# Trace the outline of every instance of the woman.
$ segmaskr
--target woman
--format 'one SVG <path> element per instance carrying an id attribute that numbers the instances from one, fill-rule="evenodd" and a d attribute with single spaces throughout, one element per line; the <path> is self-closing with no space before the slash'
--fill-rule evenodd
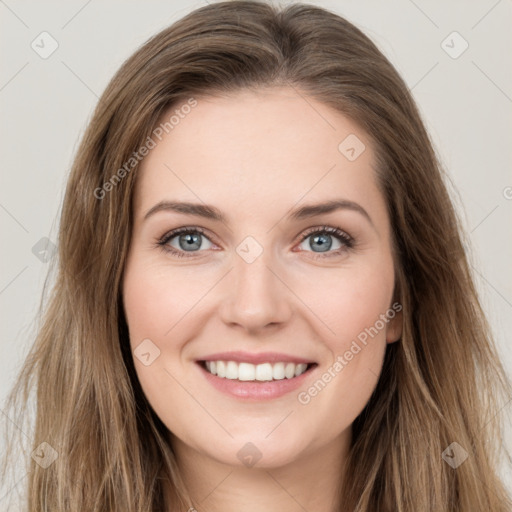
<path id="1" fill-rule="evenodd" d="M 167 511 L 175 510 L 456 511 L 509 511 L 511 502 L 495 469 L 500 442 L 497 403 L 510 389 L 477 296 L 461 241 L 463 234 L 444 183 L 442 171 L 410 93 L 392 65 L 363 33 L 339 16 L 313 6 L 297 4 L 279 10 L 264 3 L 235 1 L 201 7 L 152 38 L 123 65 L 103 94 L 78 151 L 68 183 L 60 225 L 59 272 L 42 328 L 11 397 L 12 408 L 25 404 L 34 378 L 37 406 L 28 487 L 28 510 Z"/>

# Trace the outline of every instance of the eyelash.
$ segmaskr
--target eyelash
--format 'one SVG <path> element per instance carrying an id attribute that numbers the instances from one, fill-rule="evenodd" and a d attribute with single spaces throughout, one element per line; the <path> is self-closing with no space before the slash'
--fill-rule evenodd
<path id="1" fill-rule="evenodd" d="M 342 248 L 324 253 L 313 253 L 315 258 L 323 258 L 337 256 L 346 251 L 352 250 L 355 246 L 355 240 L 341 229 L 328 226 L 323 226 L 320 228 L 310 228 L 299 241 L 299 245 L 312 235 L 325 233 L 333 235 L 338 238 L 338 240 L 344 244 Z M 180 251 L 167 245 L 169 241 L 179 235 L 184 234 L 198 233 L 208 238 L 202 228 L 196 227 L 182 227 L 167 233 L 162 237 L 156 241 L 156 246 L 165 252 L 170 253 L 178 257 L 194 257 L 194 250 L 189 254 L 185 251 Z"/>

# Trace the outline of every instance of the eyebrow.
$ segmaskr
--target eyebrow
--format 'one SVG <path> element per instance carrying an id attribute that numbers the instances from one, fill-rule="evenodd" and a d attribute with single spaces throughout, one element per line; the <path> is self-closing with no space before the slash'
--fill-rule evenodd
<path id="1" fill-rule="evenodd" d="M 369 223 L 375 228 L 375 226 L 369 214 L 362 206 L 355 202 L 344 199 L 336 199 L 325 202 L 303 206 L 288 213 L 286 217 L 292 220 L 302 220 L 308 218 L 330 213 L 342 209 L 351 210 L 359 213 L 366 218 Z M 147 211 L 144 217 L 144 221 L 159 211 L 169 211 L 201 217 L 224 223 L 227 223 L 227 219 L 223 213 L 217 208 L 211 205 L 195 203 L 170 201 L 165 200 L 158 203 Z"/>

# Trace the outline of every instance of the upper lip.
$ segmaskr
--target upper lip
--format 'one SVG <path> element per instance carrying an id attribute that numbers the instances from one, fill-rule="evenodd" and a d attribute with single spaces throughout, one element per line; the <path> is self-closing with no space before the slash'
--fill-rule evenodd
<path id="1" fill-rule="evenodd" d="M 287 354 L 282 353 L 270 352 L 252 353 L 241 351 L 234 351 L 230 352 L 223 352 L 211 354 L 198 359 L 196 361 L 232 361 L 240 363 L 243 362 L 254 364 L 269 363 L 276 363 L 280 362 L 300 364 L 303 363 L 308 364 L 313 362 L 313 361 Z"/>

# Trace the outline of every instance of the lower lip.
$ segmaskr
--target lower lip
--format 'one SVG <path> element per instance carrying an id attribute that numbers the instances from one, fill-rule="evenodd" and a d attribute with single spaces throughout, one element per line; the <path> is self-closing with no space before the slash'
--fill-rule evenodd
<path id="1" fill-rule="evenodd" d="M 218 390 L 232 397 L 248 400 L 268 400 L 280 397 L 299 388 L 312 373 L 317 365 L 315 365 L 299 376 L 294 378 L 271 381 L 241 381 L 233 379 L 222 378 L 212 374 L 205 369 L 201 363 L 196 363 L 209 383 Z"/>

